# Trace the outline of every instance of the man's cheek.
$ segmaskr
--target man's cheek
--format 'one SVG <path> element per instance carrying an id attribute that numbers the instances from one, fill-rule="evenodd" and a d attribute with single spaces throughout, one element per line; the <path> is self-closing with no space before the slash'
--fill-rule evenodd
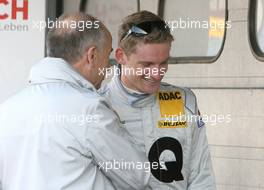
<path id="1" fill-rule="evenodd" d="M 144 68 L 143 73 L 146 78 L 150 78 L 152 74 L 153 69 L 149 68 Z"/>
<path id="2" fill-rule="evenodd" d="M 167 67 L 161 67 L 160 70 L 160 74 L 163 78 L 166 73 L 168 69 L 168 65 Z"/>

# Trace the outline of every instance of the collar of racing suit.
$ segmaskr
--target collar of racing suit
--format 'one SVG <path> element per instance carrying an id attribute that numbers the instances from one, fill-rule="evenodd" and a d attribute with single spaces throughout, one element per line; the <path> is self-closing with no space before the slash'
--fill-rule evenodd
<path id="1" fill-rule="evenodd" d="M 117 99 L 123 103 L 127 104 L 133 107 L 138 108 L 149 106 L 152 106 L 155 102 L 156 98 L 156 94 L 143 94 L 130 89 L 124 86 L 121 81 L 120 76 L 121 75 L 114 75 L 109 85 L 112 90 L 112 92 Z"/>
<path id="2" fill-rule="evenodd" d="M 88 81 L 75 70 L 70 64 L 63 60 L 64 59 L 58 58 L 47 57 L 41 60 L 31 68 L 30 75 L 28 80 L 30 84 L 40 84 L 44 83 L 63 82 L 67 82 L 72 83 L 78 86 L 96 91 L 95 87 Z"/>

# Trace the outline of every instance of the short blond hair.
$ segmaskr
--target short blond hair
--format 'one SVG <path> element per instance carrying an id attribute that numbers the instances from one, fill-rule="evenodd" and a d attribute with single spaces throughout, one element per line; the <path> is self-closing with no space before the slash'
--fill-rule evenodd
<path id="1" fill-rule="evenodd" d="M 125 53 L 129 55 L 131 53 L 135 52 L 137 43 L 156 43 L 171 42 L 173 41 L 173 37 L 170 32 L 169 30 L 164 31 L 158 30 L 154 30 L 149 34 L 141 38 L 137 38 L 132 36 L 132 35 L 129 36 L 125 39 L 123 39 L 131 28 L 131 27 L 147 21 L 164 21 L 162 18 L 148 11 L 141 11 L 132 14 L 126 17 L 122 20 L 122 24 L 119 26 L 118 37 L 118 44 L 125 52 Z"/>

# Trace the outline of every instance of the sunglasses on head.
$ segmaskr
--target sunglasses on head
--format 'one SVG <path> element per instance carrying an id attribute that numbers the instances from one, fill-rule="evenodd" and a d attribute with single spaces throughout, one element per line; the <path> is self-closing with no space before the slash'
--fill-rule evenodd
<path id="1" fill-rule="evenodd" d="M 137 37 L 141 37 L 149 34 L 155 29 L 168 32 L 170 31 L 169 26 L 163 21 L 145 21 L 147 22 L 143 22 L 136 25 L 132 26 L 120 41 L 124 40 L 125 39 L 129 36 L 132 35 Z"/>

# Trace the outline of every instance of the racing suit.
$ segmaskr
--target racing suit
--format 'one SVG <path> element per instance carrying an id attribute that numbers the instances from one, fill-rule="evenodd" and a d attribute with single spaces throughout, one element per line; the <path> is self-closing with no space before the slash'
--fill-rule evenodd
<path id="1" fill-rule="evenodd" d="M 149 159 L 150 163 L 158 162 L 158 165 L 151 165 L 151 174 L 150 185 L 152 189 L 163 190 L 173 189 L 180 190 L 215 190 L 216 188 L 207 139 L 204 124 L 198 114 L 198 109 L 194 93 L 190 89 L 177 87 L 165 83 L 161 83 L 159 91 L 155 94 L 148 95 L 139 93 L 125 87 L 120 80 L 120 76 L 115 75 L 109 83 L 103 86 L 100 90 L 100 94 L 107 98 L 113 108 L 119 115 L 124 127 L 126 128 L 136 144 L 140 147 L 141 151 L 146 153 Z"/>
<path id="2" fill-rule="evenodd" d="M 132 162 L 147 162 L 147 157 L 139 151 L 137 151 L 134 145 L 130 141 L 126 131 L 120 126 L 119 119 L 106 103 L 105 99 L 98 95 L 92 84 L 85 79 L 70 65 L 63 60 L 58 58 L 45 58 L 32 68 L 30 78 L 30 84 L 28 87 L 9 99 L 0 106 L 0 185 L 0 189 L 7 190 L 84 190 L 145 189 L 148 183 L 150 177 L 150 173 L 138 168 L 127 168 L 113 167 L 113 161 L 119 162 L 123 161 Z"/>

